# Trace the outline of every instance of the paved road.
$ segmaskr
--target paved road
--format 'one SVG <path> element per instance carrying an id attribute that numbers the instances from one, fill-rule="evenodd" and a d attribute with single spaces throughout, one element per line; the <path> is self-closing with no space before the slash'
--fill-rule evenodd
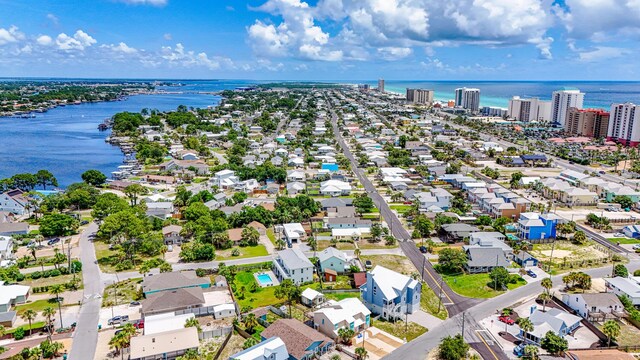
<path id="1" fill-rule="evenodd" d="M 104 288 L 104 284 L 101 277 L 101 273 L 97 261 L 94 246 L 90 238 L 94 237 L 99 225 L 92 222 L 84 229 L 80 235 L 80 259 L 83 264 L 84 301 L 81 307 L 76 329 L 73 336 L 74 338 L 71 351 L 69 354 L 69 360 L 80 360 L 93 359 L 97 346 L 99 313 L 101 306 L 101 298 Z"/>
<path id="2" fill-rule="evenodd" d="M 367 177 L 363 170 L 358 168 L 358 164 L 354 156 L 345 142 L 338 127 L 338 118 L 332 108 L 329 108 L 332 118 L 332 126 L 339 145 L 342 149 L 345 156 L 351 163 L 352 169 L 379 210 L 381 214 L 390 228 L 391 234 L 400 241 L 400 246 L 402 250 L 418 270 L 426 283 L 437 293 L 442 293 L 443 300 L 451 317 L 475 305 L 479 300 L 464 297 L 452 291 L 435 270 L 432 265 L 417 248 L 410 235 L 396 215 L 390 208 L 387 203 L 377 191 L 375 187 Z"/>

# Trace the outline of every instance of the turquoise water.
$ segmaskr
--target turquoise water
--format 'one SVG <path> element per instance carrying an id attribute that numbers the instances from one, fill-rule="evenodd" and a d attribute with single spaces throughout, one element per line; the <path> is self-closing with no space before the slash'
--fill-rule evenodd
<path id="1" fill-rule="evenodd" d="M 269 274 L 260 274 L 256 276 L 258 277 L 257 278 L 260 284 L 260 285 L 265 286 L 273 285 L 273 282 Z"/>

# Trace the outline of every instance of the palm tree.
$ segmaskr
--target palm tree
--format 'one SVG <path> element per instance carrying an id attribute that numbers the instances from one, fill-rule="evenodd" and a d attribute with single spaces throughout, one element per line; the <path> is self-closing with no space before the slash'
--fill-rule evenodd
<path id="1" fill-rule="evenodd" d="M 41 258 L 36 261 L 37 265 L 40 265 L 41 267 L 41 271 L 44 272 L 44 265 L 46 262 L 46 260 L 42 258 Z"/>
<path id="2" fill-rule="evenodd" d="M 196 360 L 200 359 L 200 357 L 197 350 L 195 349 L 188 349 L 183 355 L 177 358 L 177 360 Z"/>
<path id="3" fill-rule="evenodd" d="M 55 315 L 55 309 L 51 307 L 45 307 L 47 308 L 43 309 L 42 314 L 47 320 L 48 332 L 48 337 L 50 341 L 53 331 L 52 319 Z"/>
<path id="4" fill-rule="evenodd" d="M 524 350 L 525 357 L 531 360 L 534 360 L 538 359 L 539 348 L 537 346 L 533 345 L 526 345 L 523 350 Z"/>
<path id="5" fill-rule="evenodd" d="M 609 320 L 604 323 L 602 330 L 603 333 L 607 336 L 608 340 L 608 345 L 610 348 L 611 344 L 611 340 L 614 339 L 619 336 L 621 332 L 621 328 L 618 322 L 614 320 Z"/>
<path id="6" fill-rule="evenodd" d="M 354 257 L 358 259 L 359 259 L 361 254 L 361 250 L 358 248 L 357 247 L 354 251 Z"/>
<path id="7" fill-rule="evenodd" d="M 526 344 L 527 339 L 526 334 L 529 333 L 534 330 L 534 326 L 532 322 L 529 318 L 519 318 L 516 322 L 517 324 L 520 328 L 523 333 L 523 337 Z"/>
<path id="8" fill-rule="evenodd" d="M 352 341 L 353 336 L 355 335 L 355 331 L 347 328 L 340 328 L 338 331 L 338 336 L 341 341 L 345 344 L 350 345 Z"/>
<path id="9" fill-rule="evenodd" d="M 115 348 L 116 352 L 116 354 L 120 353 L 121 355 L 121 359 L 124 359 L 124 354 L 121 350 L 126 347 L 128 346 L 130 339 L 129 340 L 124 332 L 119 332 L 113 336 L 109 342 L 110 349 L 111 348 Z"/>
<path id="10" fill-rule="evenodd" d="M 317 251 L 317 242 L 315 238 L 315 237 L 311 236 L 307 241 L 308 245 L 313 251 Z"/>
<path id="11" fill-rule="evenodd" d="M 27 309 L 27 310 L 23 312 L 20 316 L 22 319 L 28 321 L 29 325 L 29 334 L 31 337 L 32 333 L 32 329 L 31 328 L 32 322 L 35 318 L 37 315 L 37 313 L 32 309 Z"/>
<path id="12" fill-rule="evenodd" d="M 278 250 L 283 250 L 285 248 L 286 244 L 285 240 L 281 238 L 280 238 L 276 240 L 276 246 Z"/>
<path id="13" fill-rule="evenodd" d="M 546 310 L 546 303 L 551 299 L 551 295 L 545 291 L 538 296 L 538 299 L 542 300 L 543 304 L 543 312 L 547 311 Z"/>
<path id="14" fill-rule="evenodd" d="M 251 313 L 244 317 L 243 322 L 245 329 L 248 333 L 253 333 L 255 328 L 259 325 L 259 324 L 255 315 L 255 314 Z"/>
<path id="15" fill-rule="evenodd" d="M 202 331 L 201 330 L 200 324 L 198 320 L 194 317 L 186 320 L 184 327 L 186 328 L 191 327 L 196 327 L 198 332 Z"/>
<path id="16" fill-rule="evenodd" d="M 1 338 L 5 335 L 6 331 L 5 327 L 2 325 L 0 325 L 0 338 Z"/>
<path id="17" fill-rule="evenodd" d="M 356 353 L 357 360 L 364 360 L 368 357 L 368 353 L 366 349 L 363 347 L 359 347 L 355 349 L 355 355 Z"/>
<path id="18" fill-rule="evenodd" d="M 541 281 L 541 285 L 545 290 L 546 293 L 549 293 L 549 291 L 553 285 L 553 283 L 550 277 L 549 278 L 545 278 Z"/>
<path id="19" fill-rule="evenodd" d="M 60 294 L 64 292 L 64 288 L 63 285 L 59 284 L 55 284 L 55 285 L 50 286 L 49 290 L 51 294 L 55 295 L 56 297 L 56 301 L 58 305 L 59 312 L 60 318 L 60 326 L 62 329 L 63 325 L 61 311 L 61 300 L 59 296 Z"/>

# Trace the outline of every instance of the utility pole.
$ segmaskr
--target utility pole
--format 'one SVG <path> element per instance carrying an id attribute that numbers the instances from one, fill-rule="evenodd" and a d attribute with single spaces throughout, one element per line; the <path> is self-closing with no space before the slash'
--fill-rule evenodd
<path id="1" fill-rule="evenodd" d="M 464 336 L 465 320 L 465 312 L 463 312 L 462 315 L 462 336 L 464 340 Z"/>
<path id="2" fill-rule="evenodd" d="M 438 297 L 439 297 L 438 309 L 438 313 L 440 312 L 442 303 L 442 292 L 443 288 L 442 287 L 443 279 L 441 276 L 439 287 L 439 293 Z"/>
<path id="3" fill-rule="evenodd" d="M 423 262 L 421 272 L 421 277 L 424 282 L 424 272 L 426 260 L 426 258 L 423 254 Z"/>
<path id="4" fill-rule="evenodd" d="M 498 291 L 497 286 L 497 277 L 495 277 L 494 282 L 494 290 Z M 496 269 L 498 266 L 498 262 L 499 260 L 498 255 L 496 255 Z"/>
<path id="5" fill-rule="evenodd" d="M 552 263 L 554 249 L 555 247 L 556 238 L 554 236 L 552 243 L 552 247 L 550 255 L 549 263 L 547 267 L 547 272 L 550 272 Z"/>

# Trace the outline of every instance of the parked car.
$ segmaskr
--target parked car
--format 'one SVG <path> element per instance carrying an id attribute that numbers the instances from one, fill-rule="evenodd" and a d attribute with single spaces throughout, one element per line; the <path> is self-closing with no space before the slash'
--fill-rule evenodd
<path id="1" fill-rule="evenodd" d="M 634 244 L 632 247 L 633 250 L 640 250 L 640 244 Z"/>
<path id="2" fill-rule="evenodd" d="M 428 249 L 424 246 L 420 246 L 419 249 L 421 253 L 427 253 L 428 251 Z"/>
<path id="3" fill-rule="evenodd" d="M 124 315 L 122 316 L 115 316 L 112 318 L 108 320 L 108 325 L 117 325 L 122 324 L 130 320 L 128 315 Z"/>
<path id="4" fill-rule="evenodd" d="M 372 268 L 372 262 L 370 260 L 366 260 L 365 263 L 365 268 L 370 269 L 368 268 Z"/>
<path id="5" fill-rule="evenodd" d="M 131 301 L 130 304 L 130 306 L 139 306 L 140 304 L 140 302 L 138 301 Z"/>
<path id="6" fill-rule="evenodd" d="M 497 319 L 499 319 L 499 321 L 505 323 L 509 325 L 513 325 L 515 322 L 514 320 L 507 316 L 501 316 Z"/>
<path id="7" fill-rule="evenodd" d="M 527 270 L 527 275 L 528 275 L 533 278 L 537 278 L 537 275 L 531 270 Z"/>
<path id="8" fill-rule="evenodd" d="M 138 319 L 140 320 L 136 320 L 133 324 L 135 328 L 140 329 L 144 329 L 144 319 Z"/>
<path id="9" fill-rule="evenodd" d="M 59 242 L 60 242 L 60 238 L 55 238 L 51 239 L 46 243 L 50 246 L 55 244 Z"/>
<path id="10" fill-rule="evenodd" d="M 524 347 L 525 345 L 523 343 L 516 346 L 513 351 L 514 355 L 520 357 L 524 355 Z"/>
<path id="11" fill-rule="evenodd" d="M 173 245 L 168 245 L 167 247 L 167 251 L 170 252 L 174 251 L 173 250 Z"/>
<path id="12" fill-rule="evenodd" d="M 84 220 L 80 222 L 80 225 L 85 225 L 89 224 L 89 221 L 85 220 Z"/>

